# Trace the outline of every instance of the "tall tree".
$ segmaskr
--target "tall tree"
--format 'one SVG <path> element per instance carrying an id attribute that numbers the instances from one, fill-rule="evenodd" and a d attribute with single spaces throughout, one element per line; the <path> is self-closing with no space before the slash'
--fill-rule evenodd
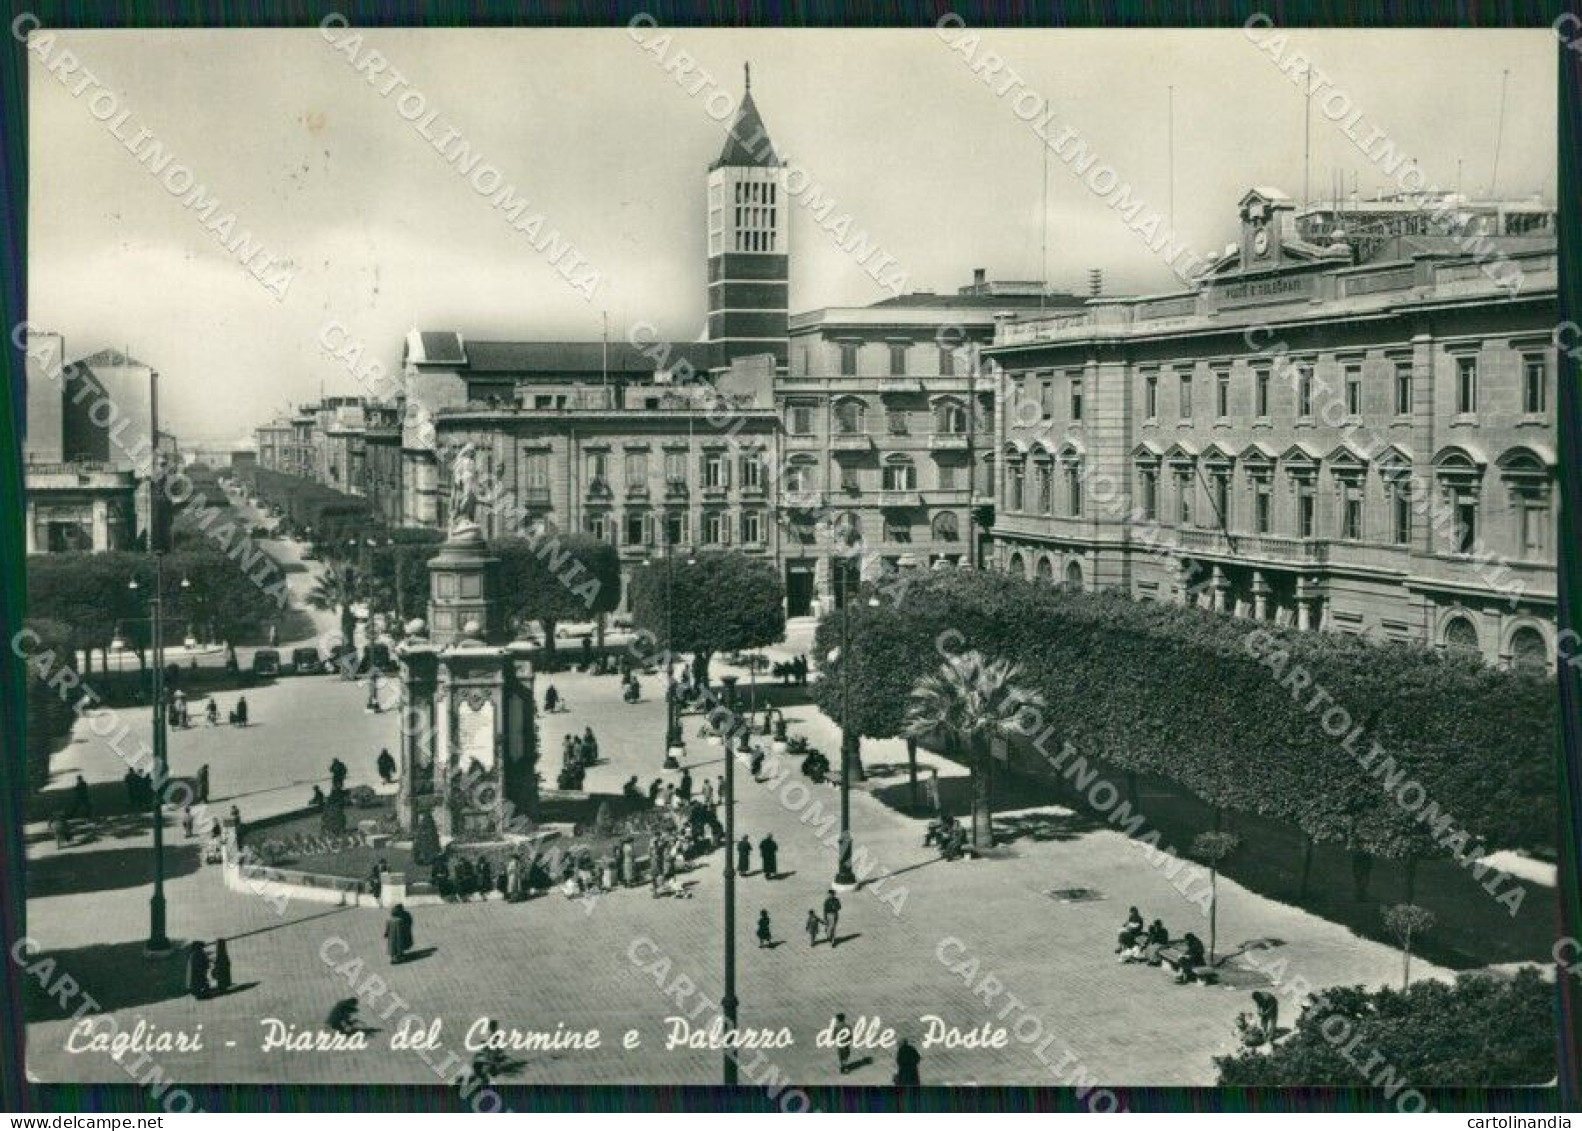
<path id="1" fill-rule="evenodd" d="M 562 533 L 546 530 L 531 538 L 504 538 L 491 541 L 490 552 L 500 560 L 499 576 L 508 616 L 518 621 L 538 622 L 543 628 L 546 651 L 554 651 L 556 626 L 561 622 L 593 621 L 618 607 L 621 594 L 620 562 L 613 544 L 582 533 Z"/>
<path id="2" fill-rule="evenodd" d="M 972 782 L 972 841 L 977 848 L 992 847 L 992 769 L 991 740 L 1021 733 L 1020 720 L 1024 710 L 1044 706 L 1042 695 L 1020 685 L 1021 667 L 1005 659 L 987 659 L 981 652 L 969 651 L 952 656 L 934 673 L 923 677 L 912 690 L 907 720 L 907 733 L 915 737 L 946 737 L 968 752 Z"/>
<path id="3" fill-rule="evenodd" d="M 1239 848 L 1240 840 L 1235 834 L 1221 831 L 1209 831 L 1198 834 L 1192 842 L 1191 854 L 1209 868 L 1211 885 L 1210 892 L 1210 935 L 1208 957 L 1210 966 L 1215 965 L 1217 934 L 1217 876 L 1221 865 Z"/>
<path id="4" fill-rule="evenodd" d="M 1401 947 L 1403 956 L 1403 992 L 1409 988 L 1411 958 L 1414 941 L 1419 935 L 1432 929 L 1437 921 L 1435 915 L 1426 908 L 1409 903 L 1400 903 L 1389 907 L 1384 912 L 1385 925 L 1396 937 Z"/>
<path id="5" fill-rule="evenodd" d="M 699 678 L 706 683 L 710 658 L 716 653 L 762 648 L 785 638 L 784 591 L 779 572 L 772 563 L 734 551 L 701 554 L 691 559 L 658 560 L 633 572 L 631 600 L 635 627 L 675 653 L 695 653 Z"/>
<path id="6" fill-rule="evenodd" d="M 309 607 L 323 611 L 338 611 L 343 639 L 347 644 L 352 643 L 355 626 L 355 617 L 350 607 L 356 598 L 356 585 L 352 568 L 348 565 L 337 568 L 333 567 L 324 569 L 313 586 L 304 597 Z"/>

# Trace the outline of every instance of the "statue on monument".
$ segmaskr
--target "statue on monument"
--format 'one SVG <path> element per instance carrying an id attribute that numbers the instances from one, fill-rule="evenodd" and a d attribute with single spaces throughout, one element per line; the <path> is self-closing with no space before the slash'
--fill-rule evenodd
<path id="1" fill-rule="evenodd" d="M 480 531 L 476 518 L 479 499 L 477 462 L 474 445 L 468 442 L 461 448 L 452 464 L 449 534 L 452 538 Z"/>

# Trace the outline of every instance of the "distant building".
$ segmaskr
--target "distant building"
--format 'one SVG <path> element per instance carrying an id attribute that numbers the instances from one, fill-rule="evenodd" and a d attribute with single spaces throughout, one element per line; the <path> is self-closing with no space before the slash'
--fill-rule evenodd
<path id="1" fill-rule="evenodd" d="M 972 283 L 951 294 L 915 293 L 860 307 L 828 308 L 797 314 L 790 321 L 790 371 L 778 386 L 789 484 L 800 492 L 819 492 L 821 520 L 793 523 L 784 554 L 790 615 L 836 606 L 874 557 L 895 568 L 978 565 L 974 504 L 993 502 L 993 384 L 979 380 L 977 349 L 993 340 L 996 320 L 1017 312 L 1081 309 L 1084 299 L 1045 291 L 1040 284 L 991 281 L 978 269 Z"/>
<path id="2" fill-rule="evenodd" d="M 1393 237 L 1376 245 L 1383 258 L 1361 259 L 1344 239 L 1315 244 L 1295 222 L 1291 202 L 1274 190 L 1254 189 L 1240 201 L 1242 236 L 1195 291 L 1139 298 L 1091 300 L 1083 310 L 1006 322 L 985 355 L 998 369 L 996 560 L 1003 569 L 1069 586 L 1116 588 L 1140 599 L 1194 603 L 1235 615 L 1479 654 L 1493 663 L 1543 664 L 1554 643 L 1556 602 L 1556 361 L 1550 331 L 1558 319 L 1555 248 L 1528 235 L 1489 239 L 1473 254 L 1434 242 L 1404 254 Z M 1523 280 L 1518 291 L 1502 284 L 1514 270 Z"/>

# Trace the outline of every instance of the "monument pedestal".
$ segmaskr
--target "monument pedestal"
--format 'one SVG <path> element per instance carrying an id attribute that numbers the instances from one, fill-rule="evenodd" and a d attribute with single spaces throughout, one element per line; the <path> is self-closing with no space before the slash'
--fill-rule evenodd
<path id="1" fill-rule="evenodd" d="M 397 649 L 401 670 L 403 716 L 399 818 L 403 833 L 416 838 L 425 817 L 432 819 L 442 844 L 457 836 L 492 837 L 511 830 L 513 821 L 536 819 L 538 799 L 537 769 L 538 747 L 530 644 L 500 644 L 504 624 L 493 590 L 495 562 L 475 527 L 449 540 L 430 564 L 432 639 L 411 635 Z"/>

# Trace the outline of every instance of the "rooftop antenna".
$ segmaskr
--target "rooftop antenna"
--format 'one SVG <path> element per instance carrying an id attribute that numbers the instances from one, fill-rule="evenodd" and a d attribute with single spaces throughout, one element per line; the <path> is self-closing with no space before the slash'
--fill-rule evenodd
<path id="1" fill-rule="evenodd" d="M 1168 190 L 1168 209 L 1169 225 L 1173 233 L 1174 223 L 1174 170 L 1173 147 L 1173 85 L 1167 87 L 1167 149 L 1168 163 L 1167 168 Z"/>
<path id="2" fill-rule="evenodd" d="M 745 92 L 750 94 L 751 86 L 750 62 L 744 61 L 744 84 Z"/>
<path id="3" fill-rule="evenodd" d="M 1048 145 L 1040 139 L 1042 181 L 1041 240 L 1041 259 L 1039 303 L 1040 313 L 1044 312 L 1048 287 L 1047 241 L 1048 237 L 1048 186 L 1049 158 Z"/>
<path id="4" fill-rule="evenodd" d="M 607 389 L 608 383 L 608 362 L 609 358 L 608 351 L 608 317 L 607 310 L 601 311 L 602 329 L 602 356 L 601 385 Z"/>
<path id="5" fill-rule="evenodd" d="M 1509 70 L 1505 68 L 1502 72 L 1502 83 L 1497 126 L 1494 147 L 1490 187 L 1490 195 L 1492 199 L 1498 199 L 1498 191 L 1497 187 L 1500 151 L 1506 103 L 1506 93 L 1508 84 Z"/>
<path id="6" fill-rule="evenodd" d="M 1303 181 L 1303 208 L 1307 208 L 1310 202 L 1310 153 L 1311 123 L 1312 89 L 1311 83 L 1304 104 L 1304 158 Z"/>

